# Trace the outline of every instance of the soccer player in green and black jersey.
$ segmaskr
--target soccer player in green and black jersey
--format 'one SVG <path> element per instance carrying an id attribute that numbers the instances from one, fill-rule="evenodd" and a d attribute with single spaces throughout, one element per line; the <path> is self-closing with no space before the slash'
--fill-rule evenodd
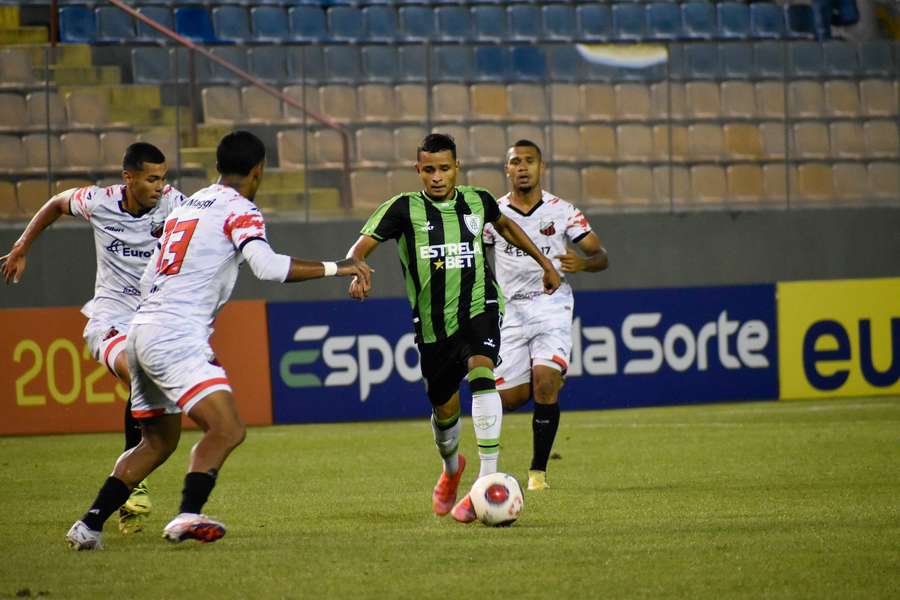
<path id="1" fill-rule="evenodd" d="M 503 296 L 485 256 L 481 231 L 488 221 L 500 235 L 532 257 L 544 269 L 543 281 L 545 292 L 551 294 L 561 285 L 558 272 L 516 223 L 502 215 L 493 196 L 485 189 L 454 185 L 459 168 L 454 140 L 446 134 L 429 134 L 418 148 L 416 167 L 424 186 L 423 191 L 400 194 L 383 203 L 371 216 L 347 256 L 362 260 L 381 242 L 395 238 L 410 302 L 426 391 L 433 408 L 431 420 L 436 444 L 443 460 L 443 471 L 433 492 L 433 511 L 441 516 L 450 512 L 457 521 L 470 522 L 476 519 L 468 494 L 454 507 L 458 485 L 465 466 L 465 457 L 458 453 L 460 429 L 459 383 L 466 376 L 473 396 L 472 417 L 481 462 L 480 477 L 497 471 L 502 413 L 502 405 L 495 387 L 493 370 L 499 355 Z M 362 300 L 370 289 L 355 278 L 350 285 L 350 296 Z"/>

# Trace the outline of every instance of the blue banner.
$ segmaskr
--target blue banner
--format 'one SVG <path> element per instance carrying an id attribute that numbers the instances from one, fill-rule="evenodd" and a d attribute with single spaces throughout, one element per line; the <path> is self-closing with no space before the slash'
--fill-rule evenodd
<path id="1" fill-rule="evenodd" d="M 587 292 L 576 293 L 573 347 L 569 370 L 560 399 L 564 408 L 585 409 L 767 399 L 778 398 L 777 336 L 774 285 Z M 348 421 L 427 416 L 431 409 L 424 392 L 408 303 L 403 299 L 369 300 L 363 302 L 341 301 L 274 303 L 267 304 L 274 423 Z M 467 413 L 471 402 L 464 398 L 463 409 Z"/>

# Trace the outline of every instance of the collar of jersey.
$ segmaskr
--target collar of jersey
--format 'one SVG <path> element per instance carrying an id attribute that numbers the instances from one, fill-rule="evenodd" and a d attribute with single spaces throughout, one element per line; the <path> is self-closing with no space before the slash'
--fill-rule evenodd
<path id="1" fill-rule="evenodd" d="M 118 201 L 118 205 L 121 212 L 129 216 L 137 219 L 142 217 L 154 209 L 152 208 L 145 208 L 140 211 L 136 214 L 133 214 L 128 211 L 125 206 L 126 196 L 126 186 L 122 185 L 121 188 L 121 192 L 122 198 Z"/>
<path id="2" fill-rule="evenodd" d="M 454 205 L 459 198 L 459 192 L 457 187 L 455 185 L 453 193 L 453 197 L 443 200 L 435 200 L 423 189 L 420 193 L 424 199 L 428 200 L 428 201 L 437 206 L 450 206 Z"/>
<path id="3" fill-rule="evenodd" d="M 512 205 L 511 202 L 507 202 L 506 206 L 515 212 L 523 216 L 527 217 L 532 215 L 538 208 L 544 204 L 543 199 L 539 199 L 539 200 L 527 213 L 523 212 L 519 209 Z"/>

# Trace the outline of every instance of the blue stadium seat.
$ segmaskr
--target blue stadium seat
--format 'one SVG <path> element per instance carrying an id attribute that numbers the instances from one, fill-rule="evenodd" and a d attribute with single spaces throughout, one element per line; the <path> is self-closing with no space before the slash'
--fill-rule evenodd
<path id="1" fill-rule="evenodd" d="M 278 6 L 255 6 L 250 11 L 252 24 L 256 40 L 267 42 L 283 43 L 292 39 L 288 19 L 283 8 Z"/>
<path id="2" fill-rule="evenodd" d="M 177 7 L 174 12 L 175 16 L 175 28 L 176 32 L 197 43 L 209 44 L 213 44 L 218 41 L 215 36 L 209 11 L 203 7 L 195 7 Z"/>
<path id="3" fill-rule="evenodd" d="M 397 36 L 398 25 L 396 12 L 393 7 L 382 5 L 375 5 L 373 6 L 368 6 L 362 9 L 362 15 L 366 32 L 366 39 L 369 41 L 378 41 L 387 42 L 395 40 Z"/>
<path id="4" fill-rule="evenodd" d="M 762 78 L 771 78 L 780 79 L 785 77 L 787 43 L 772 41 L 759 42 L 754 44 L 754 56 L 755 76 Z"/>
<path id="5" fill-rule="evenodd" d="M 815 38 L 815 20 L 812 7 L 808 5 L 792 4 L 786 8 L 786 20 L 788 36 L 794 38 Z"/>
<path id="6" fill-rule="evenodd" d="M 454 45 L 450 46 L 433 46 L 431 68 L 432 78 L 436 80 L 459 82 L 466 81 L 471 78 L 471 64 L 472 60 L 470 47 L 462 45 Z"/>
<path id="7" fill-rule="evenodd" d="M 581 4 L 576 7 L 577 25 L 577 35 L 580 40 L 589 41 L 604 41 L 612 38 L 612 16 L 609 6 L 596 3 L 590 4 Z"/>
<path id="8" fill-rule="evenodd" d="M 214 48 L 210 51 L 215 55 L 243 70 L 249 72 L 249 65 L 247 48 L 243 46 L 227 46 Z M 209 61 L 209 81 L 216 83 L 240 83 L 244 81 L 231 71 L 212 61 Z"/>
<path id="9" fill-rule="evenodd" d="M 507 39 L 508 35 L 507 17 L 505 9 L 501 6 L 485 5 L 471 7 L 471 14 L 473 26 L 474 39 L 478 41 L 502 41 Z"/>
<path id="10" fill-rule="evenodd" d="M 84 44 L 93 44 L 96 40 L 96 24 L 94 12 L 85 6 L 64 6 L 59 11 L 59 39 L 61 43 Z"/>
<path id="11" fill-rule="evenodd" d="M 398 77 L 398 72 L 399 60 L 397 50 L 393 45 L 374 45 L 372 46 L 364 46 L 361 51 L 362 55 L 362 65 L 363 75 L 366 81 L 376 82 L 380 83 L 397 81 Z"/>
<path id="12" fill-rule="evenodd" d="M 213 8 L 212 13 L 213 24 L 216 37 L 220 40 L 236 43 L 245 43 L 253 38 L 250 26 L 247 10 L 242 6 L 227 5 Z"/>
<path id="13" fill-rule="evenodd" d="M 131 16 L 115 7 L 104 6 L 100 7 L 95 10 L 95 17 L 97 25 L 97 30 L 96 43 L 133 43 L 135 36 L 135 29 L 134 22 Z"/>
<path id="14" fill-rule="evenodd" d="M 868 76 L 872 76 L 893 77 L 897 75 L 892 54 L 891 43 L 886 41 L 870 41 L 859 44 L 859 61 L 860 67 L 863 73 Z"/>
<path id="15" fill-rule="evenodd" d="M 363 25 L 362 13 L 357 7 L 345 6 L 334 6 L 326 10 L 329 34 L 332 40 L 353 42 L 362 40 L 364 32 Z"/>
<path id="16" fill-rule="evenodd" d="M 707 44 L 691 44 L 683 46 L 683 57 L 684 73 L 685 79 L 691 80 L 706 79 L 716 79 L 718 76 L 718 65 L 719 59 L 716 46 Z"/>
<path id="17" fill-rule="evenodd" d="M 732 43 L 723 43 L 719 45 L 718 51 L 720 62 L 720 68 L 723 78 L 728 79 L 745 79 L 750 77 L 753 72 L 753 49 L 751 45 L 747 43 L 737 42 Z"/>
<path id="18" fill-rule="evenodd" d="M 462 42 L 469 39 L 472 29 L 469 10 L 463 6 L 442 6 L 435 9 L 435 15 L 437 22 L 436 36 L 440 39 L 446 41 L 455 41 Z"/>
<path id="19" fill-rule="evenodd" d="M 859 70 L 855 45 L 850 43 L 839 41 L 828 41 L 823 44 L 822 48 L 824 60 L 825 73 L 832 76 L 838 76 L 849 77 L 855 75 Z"/>
<path id="20" fill-rule="evenodd" d="M 644 8 L 642 4 L 615 4 L 612 9 L 613 34 L 615 39 L 624 40 L 642 40 L 645 36 L 645 19 Z"/>
<path id="21" fill-rule="evenodd" d="M 167 28 L 171 30 L 174 29 L 174 17 L 171 9 L 165 7 L 147 6 L 143 6 L 138 9 L 139 13 Z M 137 27 L 137 41 L 148 42 L 146 41 L 166 42 L 168 39 L 161 33 L 142 22 L 138 20 Z"/>
<path id="22" fill-rule="evenodd" d="M 817 77 L 823 73 L 824 69 L 824 63 L 821 45 L 817 42 L 809 41 L 800 41 L 789 44 L 790 65 L 792 74 L 799 77 Z"/>
<path id="23" fill-rule="evenodd" d="M 504 47 L 493 45 L 487 46 L 476 46 L 473 51 L 474 57 L 474 78 L 480 81 L 503 81 L 509 78 L 510 72 L 509 55 Z"/>
<path id="24" fill-rule="evenodd" d="M 290 46 L 286 47 L 288 59 L 288 75 L 291 83 L 313 83 L 324 82 L 326 78 L 324 52 L 321 45 L 303 45 L 301 46 Z"/>
<path id="25" fill-rule="evenodd" d="M 290 24 L 291 38 L 297 41 L 310 42 L 321 41 L 327 39 L 327 28 L 325 16 L 325 12 L 318 6 L 307 6 L 302 5 L 289 8 L 288 13 L 288 20 Z"/>
<path id="26" fill-rule="evenodd" d="M 708 2 L 687 2 L 681 6 L 684 34 L 687 39 L 712 39 L 716 37 L 716 20 L 715 5 Z"/>
<path id="27" fill-rule="evenodd" d="M 206 58 L 183 47 L 175 45 L 172 49 L 170 53 L 173 66 L 172 77 L 180 83 L 184 83 L 190 80 L 190 71 L 189 60 L 193 54 L 193 62 L 194 80 L 202 83 L 210 81 L 210 66 L 209 62 Z"/>
<path id="28" fill-rule="evenodd" d="M 511 48 L 510 55 L 510 59 L 512 72 L 511 73 L 513 81 L 531 81 L 538 82 L 543 81 L 546 77 L 546 63 L 544 54 L 541 48 L 534 46 L 517 46 Z"/>
<path id="29" fill-rule="evenodd" d="M 158 47 L 138 47 L 131 50 L 131 56 L 133 79 L 135 83 L 144 84 L 157 84 L 171 82 L 173 78 L 169 49 Z"/>
<path id="30" fill-rule="evenodd" d="M 562 82 L 579 82 L 582 78 L 581 67 L 584 61 L 576 47 L 573 45 L 565 44 L 567 45 L 554 45 L 547 48 L 548 73 L 551 81 Z"/>
<path id="31" fill-rule="evenodd" d="M 333 83 L 337 82 L 356 83 L 360 80 L 361 73 L 360 54 L 357 47 L 348 45 L 325 46 L 324 53 L 325 75 L 327 80 Z"/>
<path id="32" fill-rule="evenodd" d="M 537 41 L 541 36 L 541 15 L 539 7 L 535 5 L 512 5 L 507 8 L 510 31 L 510 39 L 520 41 Z"/>
<path id="33" fill-rule="evenodd" d="M 286 82 L 288 79 L 288 64 L 287 53 L 284 46 L 278 45 L 264 45 L 249 49 L 249 62 L 251 72 L 257 77 L 269 83 L 275 83 Z"/>
<path id="34" fill-rule="evenodd" d="M 577 27 L 576 14 L 575 10 L 572 6 L 552 4 L 542 7 L 543 37 L 548 40 L 573 40 L 577 35 Z"/>
<path id="35" fill-rule="evenodd" d="M 744 39 L 749 37 L 750 33 L 750 19 L 748 5 L 736 2 L 721 2 L 716 5 L 717 11 L 718 33 L 718 37 L 725 39 Z"/>
<path id="36" fill-rule="evenodd" d="M 427 57 L 426 53 L 422 51 L 421 47 L 415 45 L 399 46 L 398 53 L 398 61 L 400 82 L 421 82 L 425 80 L 425 75 L 427 71 Z"/>
<path id="37" fill-rule="evenodd" d="M 750 6 L 751 35 L 756 38 L 782 39 L 786 34 L 785 14 L 783 6 L 774 2 L 753 2 Z"/>
<path id="38" fill-rule="evenodd" d="M 682 36 L 681 12 L 678 4 L 669 2 L 648 3 L 646 7 L 647 33 L 649 38 L 661 40 L 669 40 L 676 39 Z"/>
<path id="39" fill-rule="evenodd" d="M 399 9 L 399 14 L 400 28 L 403 36 L 409 40 L 431 40 L 435 35 L 435 25 L 434 12 L 430 6 L 414 5 L 416 6 L 404 6 Z"/>

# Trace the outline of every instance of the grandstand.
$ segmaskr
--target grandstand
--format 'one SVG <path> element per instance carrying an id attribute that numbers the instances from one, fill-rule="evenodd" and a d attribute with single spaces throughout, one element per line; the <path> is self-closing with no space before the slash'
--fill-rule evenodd
<path id="1" fill-rule="evenodd" d="M 93 181 L 116 181 L 121 150 L 134 138 L 151 140 L 165 150 L 180 187 L 191 193 L 214 173 L 213 148 L 222 133 L 236 126 L 250 128 L 265 140 L 270 152 L 268 177 L 257 201 L 268 213 L 309 218 L 359 217 L 385 198 L 418 184 L 411 167 L 414 145 L 429 129 L 448 131 L 458 140 L 466 181 L 503 193 L 502 158 L 508 143 L 526 136 L 545 147 L 549 188 L 593 211 L 670 211 L 900 203 L 900 42 L 884 39 L 852 42 L 817 39 L 812 7 L 798 3 L 687 2 L 355 1 L 230 1 L 144 0 L 131 3 L 138 13 L 183 36 L 256 78 L 249 80 L 177 42 L 108 2 L 58 1 L 58 35 L 48 2 L 0 3 L 0 108 L 0 218 L 25 219 L 54 191 Z M 260 84 L 271 85 L 295 103 L 270 95 Z M 632 58 L 641 52 L 650 58 L 639 67 Z M 345 161 L 343 135 L 351 143 Z M 52 29 L 60 44 L 48 45 Z"/>

